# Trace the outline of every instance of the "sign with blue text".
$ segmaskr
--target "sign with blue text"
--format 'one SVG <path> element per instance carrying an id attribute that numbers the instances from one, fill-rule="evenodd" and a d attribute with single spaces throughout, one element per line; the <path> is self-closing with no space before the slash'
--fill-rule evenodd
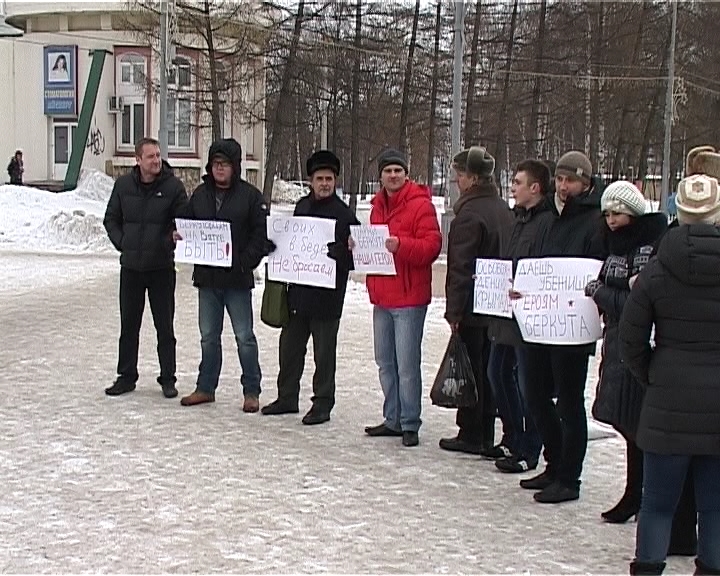
<path id="1" fill-rule="evenodd" d="M 77 45 L 55 46 L 45 46 L 43 51 L 44 85 L 44 114 L 53 117 L 76 117 L 78 113 L 77 74 Z"/>

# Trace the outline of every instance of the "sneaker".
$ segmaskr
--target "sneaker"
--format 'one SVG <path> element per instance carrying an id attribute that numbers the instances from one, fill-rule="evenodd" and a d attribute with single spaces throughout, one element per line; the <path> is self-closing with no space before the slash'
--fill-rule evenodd
<path id="1" fill-rule="evenodd" d="M 526 458 L 517 456 L 513 456 L 509 457 L 501 458 L 495 461 L 496 468 L 504 473 L 521 473 L 537 469 L 538 461 L 528 461 Z"/>
<path id="2" fill-rule="evenodd" d="M 540 503 L 559 503 L 577 500 L 579 499 L 579 485 L 571 486 L 558 482 L 554 482 L 549 486 L 533 495 L 534 500 Z"/>
<path id="3" fill-rule="evenodd" d="M 479 453 L 485 458 L 495 460 L 502 458 L 508 458 L 513 456 L 512 451 L 506 446 L 502 444 L 499 444 L 492 447 L 483 449 Z"/>
<path id="4" fill-rule="evenodd" d="M 418 432 L 414 431 L 404 431 L 402 434 L 402 442 L 403 446 L 408 447 L 414 447 L 419 445 L 419 439 Z"/>
<path id="5" fill-rule="evenodd" d="M 542 490 L 554 483 L 554 477 L 547 469 L 535 477 L 521 480 L 519 484 L 522 488 L 530 490 Z"/>
<path id="6" fill-rule="evenodd" d="M 214 402 L 215 398 L 214 394 L 210 394 L 196 389 L 196 390 L 189 395 L 182 398 L 181 403 L 182 406 L 191 406 Z"/>
<path id="7" fill-rule="evenodd" d="M 371 426 L 365 427 L 364 431 L 368 436 L 375 437 L 398 437 L 403 436 L 403 432 L 401 431 L 394 430 L 388 427 L 384 423 L 376 426 Z"/>
<path id="8" fill-rule="evenodd" d="M 117 379 L 113 384 L 113 385 L 105 389 L 106 395 L 111 396 L 118 396 L 130 392 L 134 391 L 136 387 L 135 383 L 128 382 Z"/>
<path id="9" fill-rule="evenodd" d="M 312 407 L 306 414 L 301 421 L 305 425 L 316 425 L 324 423 L 330 421 L 330 413 L 324 410 L 318 409 Z"/>
<path id="10" fill-rule="evenodd" d="M 261 410 L 262 415 L 273 415 L 292 414 L 296 414 L 300 412 L 297 406 L 291 406 L 282 402 L 278 399 L 265 406 Z"/>
<path id="11" fill-rule="evenodd" d="M 476 455 L 480 455 L 482 451 L 482 448 L 480 444 L 475 444 L 462 439 L 458 436 L 450 438 L 442 438 L 439 442 L 439 446 L 442 450 L 461 452 Z"/>
<path id="12" fill-rule="evenodd" d="M 242 409 L 244 413 L 256 413 L 260 410 L 259 403 L 259 397 L 250 395 L 244 397 L 244 401 Z"/>

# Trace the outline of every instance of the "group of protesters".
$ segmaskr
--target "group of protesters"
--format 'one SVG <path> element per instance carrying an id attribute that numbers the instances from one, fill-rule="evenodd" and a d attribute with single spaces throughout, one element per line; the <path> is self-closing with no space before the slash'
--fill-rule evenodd
<path id="1" fill-rule="evenodd" d="M 467 348 L 477 388 L 477 403 L 457 410 L 457 435 L 439 440 L 441 449 L 491 458 L 499 471 L 510 474 L 536 470 L 543 455 L 544 471 L 519 482 L 539 503 L 556 504 L 578 499 L 588 437 L 585 394 L 589 360 L 597 344 L 531 344 L 524 341 L 516 320 L 473 313 L 475 261 L 479 258 L 518 261 L 524 258 L 577 257 L 603 260 L 599 275 L 585 286 L 584 295 L 595 302 L 604 324 L 599 380 L 592 416 L 615 427 L 626 441 L 626 488 L 620 501 L 601 516 L 608 522 L 623 523 L 638 515 L 636 554 L 629 570 L 635 574 L 661 574 L 668 554 L 696 555 L 697 574 L 720 574 L 720 381 L 716 376 L 720 363 L 720 155 L 711 146 L 694 149 L 687 158 L 687 177 L 680 183 L 675 200 L 678 218 L 669 229 L 666 216 L 648 211 L 644 195 L 631 182 L 617 181 L 603 190 L 585 153 L 570 150 L 554 164 L 531 158 L 517 165 L 512 181 L 513 209 L 501 197 L 496 186 L 495 161 L 484 147 L 474 146 L 454 156 L 453 167 L 459 193 L 447 241 L 446 320 Z M 136 144 L 136 167 L 116 181 L 105 215 L 105 227 L 120 256 L 120 333 L 117 379 L 105 392 L 114 397 L 136 389 L 140 327 L 147 293 L 157 334 L 160 375 L 157 379 L 166 398 L 177 397 L 174 317 L 176 218 L 229 221 L 232 238 L 232 264 L 228 267 L 195 264 L 192 283 L 198 288 L 201 359 L 195 390 L 180 400 L 185 407 L 214 402 L 222 364 L 221 339 L 225 309 L 230 317 L 242 370 L 243 411 L 268 415 L 297 414 L 307 345 L 312 335 L 315 364 L 312 405 L 301 421 L 308 426 L 327 422 L 334 407 L 337 340 L 349 274 L 353 267 L 351 227 L 360 223 L 335 190 L 341 162 L 331 150 L 316 151 L 305 163 L 310 192 L 296 203 L 294 215 L 334 220 L 336 237 L 328 244 L 327 256 L 336 262 L 336 287 L 327 289 L 292 282 L 287 288 L 288 319 L 280 333 L 277 399 L 260 408 L 262 374 L 253 323 L 254 270 L 276 247 L 267 237 L 268 209 L 259 190 L 241 178 L 241 148 L 232 138 L 211 145 L 203 183 L 188 197 L 154 140 L 146 137 Z M 389 227 L 385 247 L 393 256 L 396 275 L 367 275 L 366 285 L 373 312 L 374 354 L 384 398 L 382 423 L 364 428 L 369 437 L 401 437 L 404 447 L 418 446 L 423 397 L 421 349 L 425 319 L 432 296 L 433 264 L 441 252 L 442 237 L 429 189 L 410 179 L 408 160 L 401 150 L 386 149 L 377 156 L 381 188 L 371 200 L 370 224 Z M 495 421 L 499 415 L 503 437 L 495 444 Z M 521 300 L 524 294 L 510 289 L 509 299 Z"/>

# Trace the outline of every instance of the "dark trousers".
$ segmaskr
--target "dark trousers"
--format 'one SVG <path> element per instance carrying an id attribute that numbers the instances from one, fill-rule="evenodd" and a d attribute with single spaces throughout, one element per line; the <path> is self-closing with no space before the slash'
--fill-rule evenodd
<path id="1" fill-rule="evenodd" d="M 174 325 L 176 273 L 174 268 L 144 272 L 121 268 L 119 300 L 120 300 L 121 332 L 119 343 L 118 379 L 130 383 L 135 383 L 138 379 L 138 361 L 139 337 L 145 304 L 145 294 L 147 293 L 157 337 L 157 350 L 160 366 L 159 383 L 176 383 L 176 340 L 174 334 Z"/>
<path id="2" fill-rule="evenodd" d="M 528 347 L 528 355 L 530 379 L 528 387 L 528 404 L 545 447 L 545 454 L 548 470 L 557 480 L 569 486 L 575 486 L 579 481 L 587 448 L 588 432 L 584 396 L 588 365 L 588 355 L 573 348 L 557 346 L 546 346 L 542 347 Z M 557 393 L 557 403 L 552 401 Z"/>
<path id="3" fill-rule="evenodd" d="M 487 367 L 489 363 L 491 343 L 487 336 L 487 329 L 483 327 L 477 327 L 461 324 L 459 330 L 460 336 L 467 349 L 476 382 L 478 394 L 478 401 L 475 406 L 468 408 L 461 408 L 457 409 L 456 422 L 459 428 L 458 437 L 466 442 L 487 447 L 492 447 L 494 440 L 495 418 L 495 407 L 489 379 L 487 375 Z"/>
<path id="4" fill-rule="evenodd" d="M 279 346 L 278 398 L 282 404 L 294 407 L 298 405 L 301 379 L 303 374 L 309 338 L 312 336 L 315 365 L 312 402 L 314 407 L 330 412 L 335 405 L 335 386 L 337 338 L 340 323 L 340 319 L 318 319 L 296 314 L 291 314 L 289 323 L 281 330 Z"/>

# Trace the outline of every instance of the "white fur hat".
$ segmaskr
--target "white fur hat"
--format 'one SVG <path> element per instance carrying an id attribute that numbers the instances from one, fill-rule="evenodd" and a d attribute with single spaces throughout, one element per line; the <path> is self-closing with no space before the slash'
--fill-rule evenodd
<path id="1" fill-rule="evenodd" d="M 605 190 L 601 199 L 601 208 L 603 212 L 612 212 L 626 214 L 635 217 L 645 214 L 646 210 L 646 204 L 645 199 L 642 193 L 635 185 L 627 181 L 621 180 L 611 183 Z"/>
<path id="2" fill-rule="evenodd" d="M 720 224 L 720 187 L 717 179 L 703 174 L 686 177 L 679 183 L 676 198 L 676 204 L 678 215 L 678 220 L 681 224 L 700 223 Z"/>

